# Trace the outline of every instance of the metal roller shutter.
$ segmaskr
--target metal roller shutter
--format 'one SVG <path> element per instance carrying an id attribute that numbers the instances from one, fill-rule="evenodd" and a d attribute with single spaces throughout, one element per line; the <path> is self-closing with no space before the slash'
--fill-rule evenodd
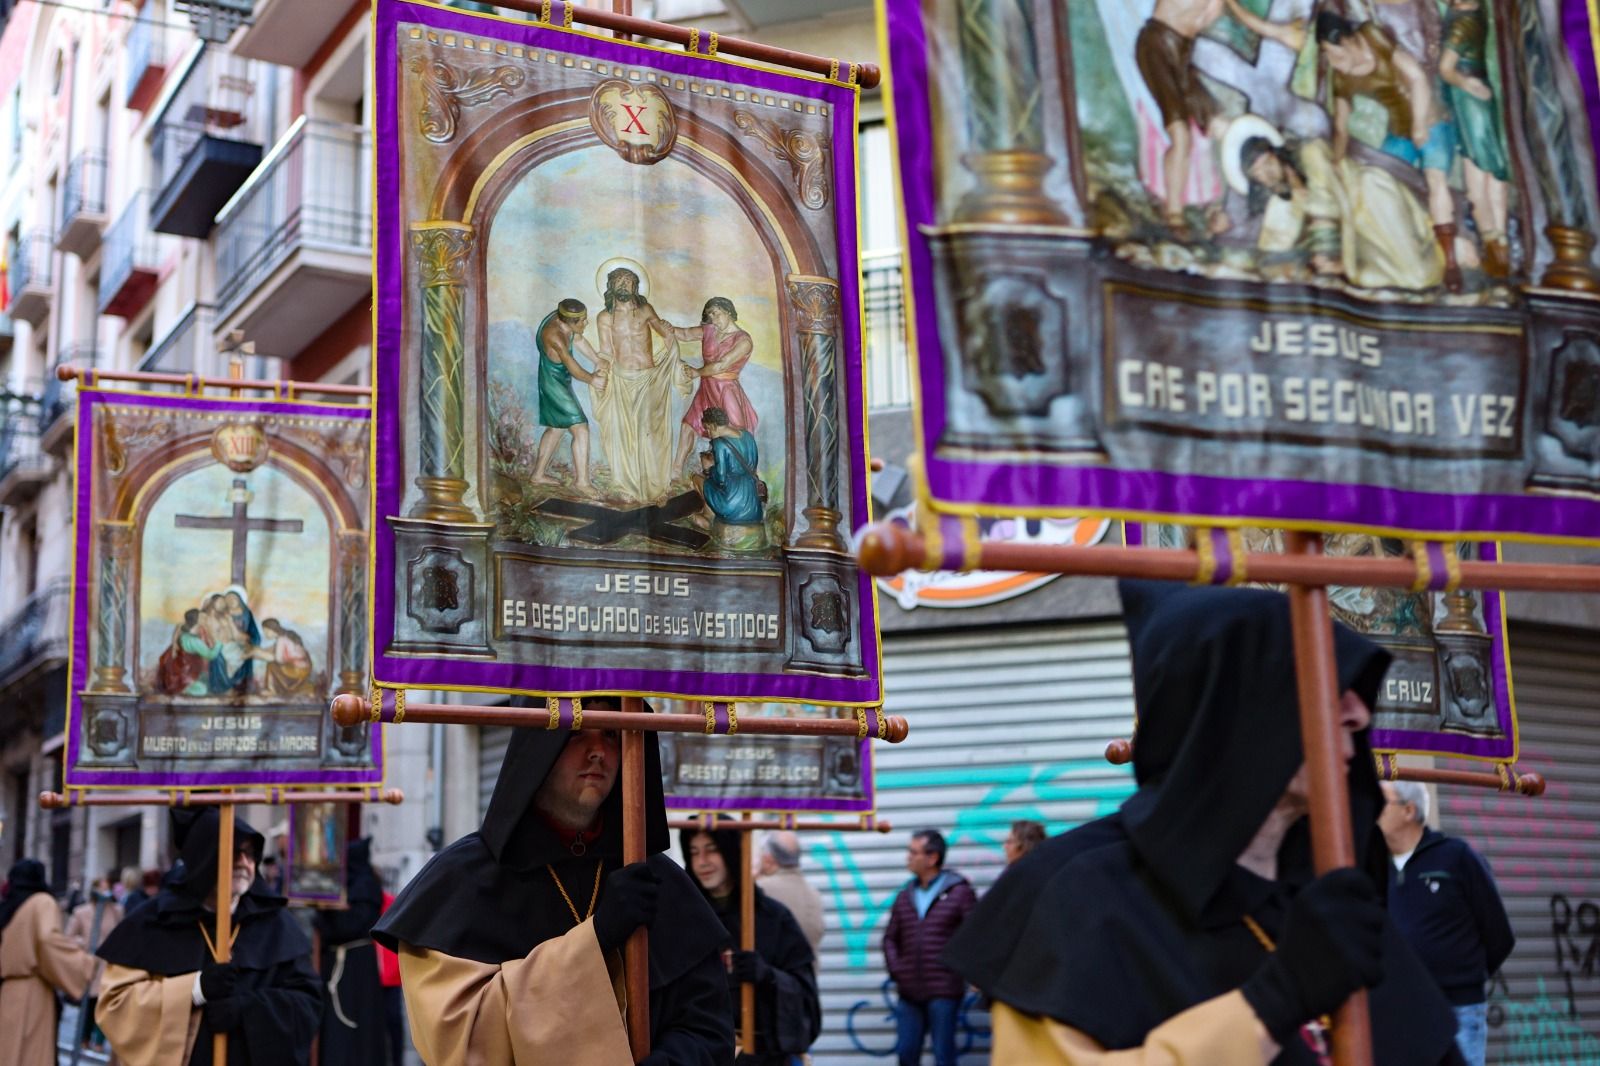
<path id="1" fill-rule="evenodd" d="M 1546 627 L 1512 626 L 1510 640 L 1523 765 L 1548 775 L 1548 791 L 1541 799 L 1511 798 L 1477 789 L 1445 789 L 1440 792 L 1440 823 L 1444 831 L 1465 838 L 1488 859 L 1517 935 L 1517 945 L 1490 993 L 1490 1062 L 1507 1066 L 1600 1065 L 1600 717 L 1600 639 L 1594 634 Z"/>

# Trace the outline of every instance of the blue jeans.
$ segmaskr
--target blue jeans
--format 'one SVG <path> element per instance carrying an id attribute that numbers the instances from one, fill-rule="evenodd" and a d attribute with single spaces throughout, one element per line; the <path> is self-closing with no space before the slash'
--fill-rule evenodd
<path id="1" fill-rule="evenodd" d="M 1468 1066 L 1484 1066 L 1486 1054 L 1487 1026 L 1487 1002 L 1454 1007 L 1458 1025 L 1456 1040 L 1460 1051 Z"/>
<path id="2" fill-rule="evenodd" d="M 956 1066 L 955 1031 L 960 1002 L 959 998 L 937 998 L 922 1002 L 902 998 L 897 1005 L 897 1053 L 899 1066 L 920 1066 L 925 1032 L 930 1035 L 936 1066 Z"/>

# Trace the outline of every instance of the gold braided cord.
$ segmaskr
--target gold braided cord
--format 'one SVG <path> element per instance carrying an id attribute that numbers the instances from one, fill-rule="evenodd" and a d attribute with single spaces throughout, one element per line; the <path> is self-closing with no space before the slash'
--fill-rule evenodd
<path id="1" fill-rule="evenodd" d="M 402 724 L 405 716 L 405 705 L 406 691 L 402 689 L 396 691 L 395 698 L 395 707 L 394 724 Z"/>
<path id="2" fill-rule="evenodd" d="M 877 708 L 878 725 L 877 734 L 878 739 L 882 740 L 886 740 L 888 727 L 887 722 L 887 718 L 882 707 Z"/>
<path id="3" fill-rule="evenodd" d="M 715 732 L 715 704 L 711 701 L 705 701 L 703 705 L 705 720 L 705 734 L 710 735 Z"/>
<path id="4" fill-rule="evenodd" d="M 575 731 L 582 728 L 583 707 L 581 698 L 577 697 L 572 697 L 573 717 L 572 729 Z"/>
<path id="5" fill-rule="evenodd" d="M 584 920 L 593 915 L 597 902 L 604 862 L 603 858 L 597 864 L 594 886 L 587 912 L 583 917 L 579 916 L 577 909 L 561 880 L 552 866 L 547 865 L 547 869 L 550 873 L 563 899 L 567 905 L 576 925 L 581 925 Z"/>
<path id="6" fill-rule="evenodd" d="M 547 25 L 551 22 L 551 0 L 543 0 L 539 17 L 539 21 Z"/>
<path id="7" fill-rule="evenodd" d="M 699 50 L 699 40 L 700 32 L 698 28 L 690 28 L 687 48 L 690 52 L 698 54 Z"/>
<path id="8" fill-rule="evenodd" d="M 865 739 L 867 733 L 866 709 L 857 707 L 856 710 L 858 729 L 857 740 Z"/>
<path id="9" fill-rule="evenodd" d="M 728 712 L 729 724 L 728 735 L 733 735 L 737 733 L 738 729 L 738 723 L 736 707 L 736 703 L 728 702 Z"/>
<path id="10" fill-rule="evenodd" d="M 559 729 L 560 715 L 560 698 L 551 696 L 553 697 L 547 697 L 547 709 L 548 715 L 547 730 L 553 730 Z"/>
<path id="11" fill-rule="evenodd" d="M 1447 579 L 1444 591 L 1453 593 L 1459 587 L 1461 579 L 1460 560 L 1456 545 L 1452 543 L 1445 543 L 1442 548 L 1445 560 Z"/>
<path id="12" fill-rule="evenodd" d="M 1414 593 L 1419 593 L 1427 590 L 1432 581 L 1431 567 L 1428 558 L 1425 544 L 1420 541 L 1413 540 L 1407 542 L 1407 549 L 1413 560 L 1416 570 L 1416 577 L 1409 589 Z"/>
<path id="13" fill-rule="evenodd" d="M 375 724 L 379 722 L 381 714 L 381 691 L 376 684 L 372 684 L 370 691 L 370 699 L 369 704 L 370 718 L 370 722 Z"/>
<path id="14" fill-rule="evenodd" d="M 839 65 L 839 60 L 835 58 L 830 61 L 830 67 L 828 77 L 830 81 L 838 81 Z"/>
<path id="15" fill-rule="evenodd" d="M 574 0 L 564 0 L 563 7 L 564 13 L 563 26 L 570 29 L 573 24 L 573 4 Z"/>
<path id="16" fill-rule="evenodd" d="M 718 51 L 719 36 L 716 31 L 710 31 L 709 38 L 709 44 L 708 55 L 713 57 L 717 55 Z"/>
<path id="17" fill-rule="evenodd" d="M 859 69 L 859 64 L 852 61 L 849 65 L 848 83 L 852 85 L 856 85 Z"/>
<path id="18" fill-rule="evenodd" d="M 1503 762 L 1495 763 L 1502 785 L 1502 791 L 1514 791 L 1514 784 L 1507 764 Z"/>
<path id="19" fill-rule="evenodd" d="M 1241 530 L 1235 529 L 1229 529 L 1226 534 L 1231 553 L 1233 569 L 1227 584 L 1232 587 L 1247 583 L 1248 577 L 1247 555 Z"/>
<path id="20" fill-rule="evenodd" d="M 1195 543 L 1197 555 L 1199 560 L 1195 576 L 1190 583 L 1194 585 L 1210 585 L 1213 581 L 1217 567 L 1217 560 L 1209 529 L 1197 529 Z"/>

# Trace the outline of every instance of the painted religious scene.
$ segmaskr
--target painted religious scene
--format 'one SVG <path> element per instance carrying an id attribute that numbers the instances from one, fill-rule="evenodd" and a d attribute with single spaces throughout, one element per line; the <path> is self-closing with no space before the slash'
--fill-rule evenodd
<path id="1" fill-rule="evenodd" d="M 850 533 L 867 520 L 854 173 L 856 88 L 844 82 L 752 70 L 718 60 L 642 48 L 553 26 L 508 23 L 396 2 L 379 4 L 380 222 L 377 414 L 376 682 L 539 692 L 637 691 L 656 695 L 875 703 L 880 699 L 872 588 L 847 551 Z"/>
<path id="2" fill-rule="evenodd" d="M 856 718 L 856 711 L 846 708 L 770 703 L 713 703 L 669 700 L 660 709 L 668 713 L 706 713 L 729 720 L 730 735 L 708 736 L 685 733 L 658 733 L 665 799 L 669 808 L 688 811 L 747 810 L 870 813 L 875 805 L 871 740 L 847 736 L 737 735 L 734 729 L 739 721 L 757 717 Z"/>
<path id="3" fill-rule="evenodd" d="M 1372 744 L 1375 751 L 1457 756 L 1510 763 L 1516 760 L 1519 746 L 1511 676 L 1511 651 L 1506 634 L 1504 597 L 1500 592 L 1462 589 L 1447 591 L 1332 586 L 1327 590 L 1333 618 L 1381 644 L 1394 657 L 1379 689 L 1373 712 Z M 1338 533 L 1325 536 L 1325 553 L 1336 556 L 1378 558 L 1408 557 L 1408 545 L 1402 540 L 1363 533 Z M 1127 543 L 1163 548 L 1196 548 L 1196 531 L 1179 525 L 1147 523 L 1127 526 Z M 1283 553 L 1284 532 L 1247 527 L 1237 533 L 1237 547 L 1252 553 Z M 1463 542 L 1455 546 L 1458 560 L 1496 561 L 1500 555 L 1496 545 Z"/>
<path id="4" fill-rule="evenodd" d="M 353 809 L 351 805 L 327 802 L 289 803 L 287 818 L 287 846 L 284 856 L 284 894 L 291 905 L 342 908 L 346 904 L 349 824 Z"/>
<path id="5" fill-rule="evenodd" d="M 1560 0 L 1501 6 L 1486 0 L 1099 0 L 1060 5 L 1021 0 L 886 0 L 908 230 L 927 484 L 935 507 L 955 511 L 1095 511 L 1366 528 L 1434 535 L 1493 533 L 1531 539 L 1593 539 L 1600 526 L 1600 315 L 1595 312 L 1595 157 L 1576 63 L 1593 63 L 1586 38 L 1566 38 Z"/>
<path id="6" fill-rule="evenodd" d="M 83 390 L 79 442 L 78 552 L 68 785 L 368 784 L 382 781 L 377 733 L 339 727 L 326 714 L 335 694 L 366 691 L 365 517 L 369 424 L 364 410 L 312 404 L 253 403 Z"/>

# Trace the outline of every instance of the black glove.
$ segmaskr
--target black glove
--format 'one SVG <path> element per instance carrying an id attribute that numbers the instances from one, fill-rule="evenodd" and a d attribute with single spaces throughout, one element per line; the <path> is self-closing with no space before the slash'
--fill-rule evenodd
<path id="1" fill-rule="evenodd" d="M 1350 867 L 1330 872 L 1307 885 L 1293 900 L 1277 950 L 1240 989 L 1268 1032 L 1281 1044 L 1305 1023 L 1337 1009 L 1355 991 L 1375 985 L 1383 978 L 1382 947 L 1385 911 L 1376 889 L 1365 873 Z"/>
<path id="2" fill-rule="evenodd" d="M 233 995 L 238 979 L 238 969 L 231 963 L 219 963 L 208 958 L 201 970 L 200 979 L 201 992 L 208 1004 L 213 1001 L 228 999 Z"/>
<path id="3" fill-rule="evenodd" d="M 730 972 L 740 983 L 765 984 L 772 980 L 773 970 L 757 952 L 740 950 L 732 952 L 732 958 Z"/>
<path id="4" fill-rule="evenodd" d="M 237 996 L 214 1000 L 208 999 L 203 1008 L 205 1022 L 212 1033 L 228 1032 L 237 1028 L 241 1021 L 243 1000 Z"/>
<path id="5" fill-rule="evenodd" d="M 594 915 L 595 932 L 602 951 L 608 951 L 622 946 L 634 930 L 653 921 L 658 911 L 660 878 L 642 861 L 621 868 L 607 875 L 599 904 Z"/>

